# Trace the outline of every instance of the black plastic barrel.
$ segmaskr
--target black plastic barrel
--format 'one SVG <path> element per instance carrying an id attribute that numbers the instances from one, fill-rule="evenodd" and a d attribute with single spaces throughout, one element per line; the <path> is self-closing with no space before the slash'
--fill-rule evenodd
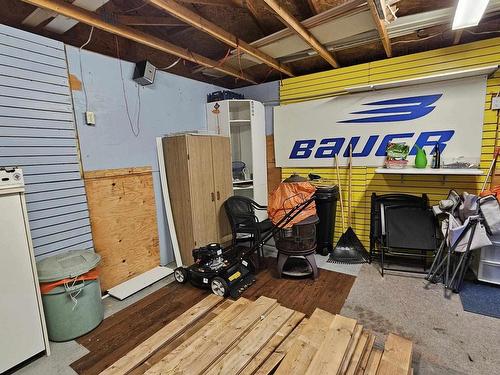
<path id="1" fill-rule="evenodd" d="M 339 191 L 337 186 L 330 186 L 324 187 L 316 187 L 315 199 L 317 214 L 319 218 L 319 222 L 317 226 L 317 253 L 324 255 L 326 255 L 333 250 L 333 236 L 335 225 L 337 202 L 339 198 Z"/>

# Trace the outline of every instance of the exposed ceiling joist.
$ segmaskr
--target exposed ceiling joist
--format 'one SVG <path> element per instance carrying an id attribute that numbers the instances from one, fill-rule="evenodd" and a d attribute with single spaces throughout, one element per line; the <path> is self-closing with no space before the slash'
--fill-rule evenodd
<path id="1" fill-rule="evenodd" d="M 378 32 L 384 48 L 387 57 L 392 57 L 392 49 L 390 40 L 385 21 L 385 17 L 381 18 L 377 9 L 377 5 L 380 7 L 385 7 L 385 1 L 382 5 L 381 0 L 367 0 L 372 17 Z"/>
<path id="2" fill-rule="evenodd" d="M 133 41 L 155 49 L 216 70 L 240 79 L 256 84 L 256 80 L 247 74 L 232 68 L 224 66 L 219 62 L 193 52 L 156 37 L 135 29 L 125 26 L 117 24 L 111 24 L 101 19 L 97 14 L 83 9 L 59 0 L 22 0 L 23 2 L 55 12 L 83 23 L 113 34 Z"/>
<path id="3" fill-rule="evenodd" d="M 116 21 L 124 25 L 135 26 L 157 26 L 180 27 L 186 27 L 187 25 L 173 17 L 167 16 L 142 16 L 120 15 L 116 15 Z"/>
<path id="4" fill-rule="evenodd" d="M 305 41 L 326 61 L 335 68 L 338 68 L 340 66 L 336 60 L 330 52 L 307 30 L 299 21 L 279 4 L 274 0 L 264 0 L 267 5 L 271 8 L 286 26 L 295 32 Z"/>
<path id="5" fill-rule="evenodd" d="M 265 64 L 289 76 L 293 76 L 292 69 L 247 43 L 239 39 L 235 36 L 208 20 L 203 18 L 199 15 L 187 8 L 172 0 L 147 0 L 150 4 L 171 14 L 175 17 L 184 22 L 204 32 L 234 48 L 238 48 L 243 52 L 248 54 L 259 60 Z"/>

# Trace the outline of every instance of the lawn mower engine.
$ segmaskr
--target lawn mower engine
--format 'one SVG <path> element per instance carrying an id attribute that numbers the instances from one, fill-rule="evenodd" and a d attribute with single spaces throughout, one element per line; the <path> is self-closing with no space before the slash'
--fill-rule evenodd
<path id="1" fill-rule="evenodd" d="M 174 278 L 180 283 L 186 283 L 188 280 L 193 286 L 211 289 L 214 294 L 225 297 L 229 295 L 233 298 L 238 298 L 242 292 L 255 282 L 255 278 L 250 271 L 248 262 L 234 255 L 230 255 L 219 243 L 213 243 L 203 247 L 194 249 L 192 252 L 195 263 L 188 267 L 180 267 L 174 270 Z"/>

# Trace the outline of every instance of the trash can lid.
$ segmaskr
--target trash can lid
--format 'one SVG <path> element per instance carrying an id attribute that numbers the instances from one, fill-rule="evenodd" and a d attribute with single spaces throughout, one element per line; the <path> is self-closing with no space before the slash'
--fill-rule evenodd
<path id="1" fill-rule="evenodd" d="M 96 267 L 96 265 L 101 261 L 101 256 L 91 250 L 73 250 L 45 258 L 37 262 L 37 269 L 38 277 L 40 282 L 48 282 L 60 280 L 66 278 L 71 278 L 76 277 L 85 273 Z"/>

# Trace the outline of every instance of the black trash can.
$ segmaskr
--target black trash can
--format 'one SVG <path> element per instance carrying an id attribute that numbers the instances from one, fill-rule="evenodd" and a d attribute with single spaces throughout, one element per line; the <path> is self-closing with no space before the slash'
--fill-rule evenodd
<path id="1" fill-rule="evenodd" d="M 337 202 L 339 198 L 339 190 L 337 186 L 322 186 L 317 188 L 315 195 L 315 199 L 317 214 L 319 218 L 319 222 L 317 226 L 317 253 L 324 255 L 326 255 L 333 250 L 333 237 L 335 225 Z"/>

